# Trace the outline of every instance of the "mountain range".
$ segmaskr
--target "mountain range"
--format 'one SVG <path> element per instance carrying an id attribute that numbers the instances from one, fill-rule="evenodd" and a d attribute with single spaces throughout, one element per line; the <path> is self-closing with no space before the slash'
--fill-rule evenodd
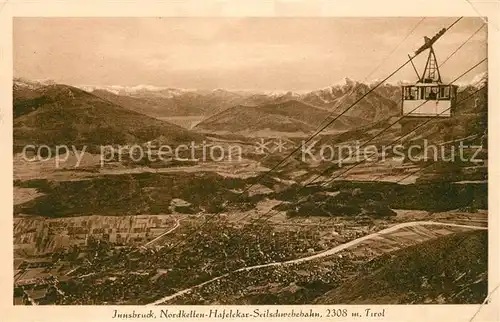
<path id="1" fill-rule="evenodd" d="M 261 93 L 219 89 L 210 91 L 177 89 L 145 86 L 125 87 L 82 87 L 96 96 L 128 109 L 153 117 L 167 120 L 171 117 L 199 116 L 201 121 L 194 129 L 206 132 L 221 132 L 244 133 L 264 131 L 296 133 L 306 134 L 316 129 L 328 116 L 335 117 L 356 102 L 356 108 L 350 109 L 331 126 L 332 131 L 343 131 L 399 113 L 400 87 L 396 85 L 386 84 L 376 89 L 362 100 L 358 100 L 370 90 L 373 85 L 357 82 L 346 78 L 344 83 L 305 93 L 285 92 Z"/>
<path id="2" fill-rule="evenodd" d="M 345 95 L 349 94 L 354 88 L 356 92 L 356 97 L 367 92 L 375 84 L 366 84 L 345 78 L 345 82 L 317 90 L 303 93 L 296 93 L 291 91 L 266 93 L 247 91 L 234 91 L 222 89 L 208 90 L 197 90 L 166 88 L 143 85 L 129 87 L 119 86 L 80 86 L 80 88 L 97 96 L 110 100 L 117 100 L 125 107 L 158 117 L 176 116 L 213 115 L 225 109 L 239 105 L 248 106 L 254 106 L 284 102 L 290 100 L 297 100 L 313 106 L 331 110 L 339 106 L 336 106 Z M 375 90 L 373 94 L 381 95 L 391 100 L 398 101 L 400 97 L 400 85 L 387 83 Z"/>
<path id="3" fill-rule="evenodd" d="M 260 93 L 219 89 L 211 91 L 174 89 L 149 86 L 122 87 L 116 86 L 99 88 L 86 86 L 76 87 L 48 81 L 39 82 L 16 78 L 13 85 L 14 137 L 17 144 L 29 143 L 84 144 L 138 143 L 153 140 L 159 137 L 174 142 L 198 140 L 203 139 L 203 133 L 215 133 L 219 132 L 241 134 L 279 132 L 307 135 L 316 130 L 326 119 L 335 120 L 327 129 L 334 132 L 352 131 L 370 124 L 385 120 L 400 113 L 401 86 L 387 83 L 373 89 L 375 85 L 357 82 L 346 78 L 344 83 L 305 93 L 284 92 Z M 199 122 L 190 130 L 169 122 L 169 118 L 178 118 L 199 117 Z M 488 75 L 481 75 L 480 81 Z"/>

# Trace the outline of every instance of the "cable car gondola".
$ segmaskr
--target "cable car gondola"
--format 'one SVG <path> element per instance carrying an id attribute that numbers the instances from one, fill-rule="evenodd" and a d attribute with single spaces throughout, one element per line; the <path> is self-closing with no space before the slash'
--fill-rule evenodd
<path id="1" fill-rule="evenodd" d="M 425 44 L 416 51 L 415 56 L 429 48 L 429 53 L 425 67 L 421 77 L 409 55 L 410 60 L 417 75 L 418 81 L 413 85 L 402 86 L 402 115 L 410 117 L 449 117 L 453 116 L 458 86 L 450 84 L 443 84 L 441 78 L 439 68 L 434 50 L 432 46 L 437 39 L 447 30 L 443 29 L 431 39 L 424 36 Z"/>

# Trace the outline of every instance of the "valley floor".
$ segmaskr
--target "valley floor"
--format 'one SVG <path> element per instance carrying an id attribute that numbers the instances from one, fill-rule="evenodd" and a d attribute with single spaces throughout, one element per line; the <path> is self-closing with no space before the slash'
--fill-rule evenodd
<path id="1" fill-rule="evenodd" d="M 247 224 L 238 224 L 238 215 L 218 218 L 216 223 L 201 230 L 198 239 L 186 245 L 177 244 L 190 233 L 188 227 L 198 227 L 207 219 L 202 216 L 175 214 L 167 216 L 144 216 L 135 218 L 127 233 L 123 233 L 123 246 L 101 249 L 98 242 L 88 248 L 88 238 L 101 238 L 100 231 L 90 230 L 86 242 L 72 246 L 74 251 L 62 255 L 54 245 L 64 227 L 74 227 L 77 221 L 99 226 L 124 227 L 131 222 L 129 218 L 93 216 L 48 220 L 60 227 L 56 232 L 53 225 L 26 235 L 21 232 L 40 225 L 37 218 L 17 218 L 16 225 L 18 240 L 26 239 L 31 234 L 33 241 L 49 240 L 37 255 L 30 255 L 18 247 L 15 261 L 15 303 L 105 304 L 217 304 L 280 304 L 309 303 L 334 288 L 346 277 L 352 277 L 364 265 L 384 255 L 451 235 L 459 235 L 465 232 L 487 230 L 487 211 L 473 213 L 447 212 L 436 213 L 400 210 L 397 216 L 386 220 L 379 220 L 367 226 L 345 218 L 337 218 L 324 226 L 319 218 L 296 218 L 290 222 L 284 217 L 278 217 L 264 226 L 251 226 L 252 218 L 247 218 Z M 145 227 L 154 222 L 163 226 L 150 231 L 148 237 L 139 238 L 133 227 Z M 240 241 L 236 246 L 253 243 L 244 252 L 230 253 L 236 240 L 223 242 L 230 236 Z M 175 261 L 182 256 L 190 256 L 190 268 L 185 272 L 183 261 Z M 172 261 L 164 262 L 170 247 L 177 247 Z M 215 236 L 209 231 L 217 226 L 221 233 Z M 260 213 L 268 209 L 262 205 Z M 192 274 L 188 280 L 181 277 Z M 55 286 L 59 291 L 50 293 Z M 257 212 L 248 217 L 258 217 Z M 282 242 L 292 244 L 286 247 Z"/>

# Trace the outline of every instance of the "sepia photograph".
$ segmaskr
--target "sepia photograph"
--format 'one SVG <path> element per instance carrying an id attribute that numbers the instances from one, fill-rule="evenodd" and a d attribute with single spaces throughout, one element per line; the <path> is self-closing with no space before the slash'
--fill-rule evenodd
<path id="1" fill-rule="evenodd" d="M 488 35 L 491 25 L 482 17 L 462 16 L 364 17 L 12 17 L 13 282 L 11 303 L 15 306 L 52 305 L 124 305 L 108 314 L 113 319 L 153 318 L 385 317 L 386 310 L 367 307 L 355 314 L 345 308 L 313 310 L 314 305 L 483 304 L 489 295 L 488 282 Z M 191 305 L 255 305 L 250 311 L 213 309 L 206 313 L 191 312 Z M 161 305 L 161 311 L 137 313 L 125 305 Z M 188 304 L 175 312 L 168 307 Z M 279 306 L 295 306 L 282 312 Z"/>

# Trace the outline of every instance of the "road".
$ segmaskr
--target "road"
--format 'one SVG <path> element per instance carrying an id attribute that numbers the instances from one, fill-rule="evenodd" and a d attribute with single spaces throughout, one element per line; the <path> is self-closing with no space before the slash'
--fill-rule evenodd
<path id="1" fill-rule="evenodd" d="M 164 236 L 171 233 L 173 231 L 177 229 L 180 225 L 180 220 L 178 219 L 176 219 L 175 226 L 170 229 L 164 232 L 152 240 L 143 245 L 143 247 L 146 247 L 154 243 L 160 239 Z"/>
<path id="2" fill-rule="evenodd" d="M 314 260 L 320 258 L 330 256 L 370 239 L 386 234 L 391 233 L 400 229 L 410 227 L 422 225 L 435 225 L 453 227 L 487 230 L 487 227 L 474 226 L 470 225 L 464 225 L 448 223 L 444 223 L 431 221 L 415 221 L 413 222 L 401 223 L 374 233 L 361 237 L 337 246 L 317 254 L 296 259 L 280 262 L 276 262 L 252 266 L 241 268 L 196 285 L 160 299 L 148 304 L 149 305 L 157 305 L 173 299 L 182 295 L 190 293 L 194 289 L 199 288 L 207 284 L 214 282 L 231 274 L 244 271 L 249 271 L 269 267 L 289 265 L 301 263 Z"/>

